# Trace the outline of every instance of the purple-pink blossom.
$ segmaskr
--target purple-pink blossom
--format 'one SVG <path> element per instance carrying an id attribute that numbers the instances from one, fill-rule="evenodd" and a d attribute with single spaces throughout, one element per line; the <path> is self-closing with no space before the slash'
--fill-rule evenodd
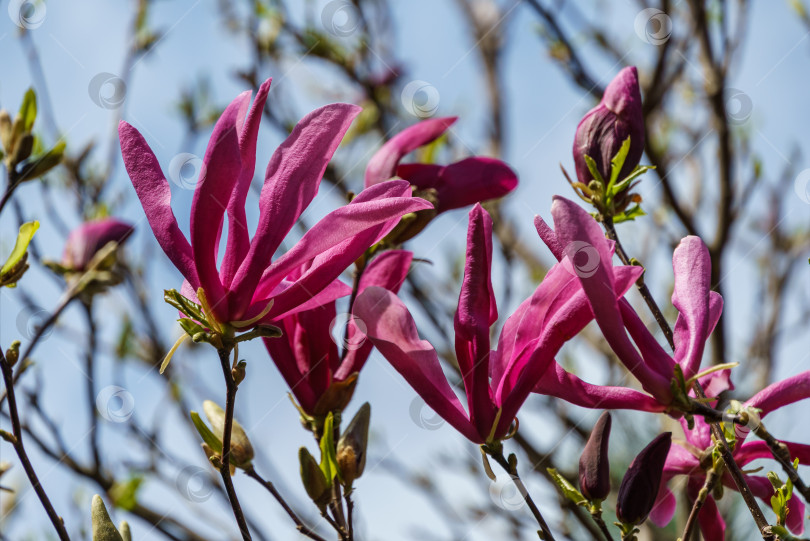
<path id="1" fill-rule="evenodd" d="M 273 320 L 295 311 L 321 305 L 347 293 L 345 286 L 334 280 L 373 243 L 379 240 L 396 225 L 402 215 L 432 207 L 427 201 L 412 197 L 406 181 L 383 182 L 361 192 L 351 203 L 328 214 L 283 255 L 272 260 L 283 240 L 316 194 L 327 165 L 360 108 L 349 104 L 330 104 L 316 110 L 303 117 L 269 160 L 259 198 L 258 227 L 251 238 L 247 225 L 245 205 L 255 166 L 258 130 L 271 80 L 264 82 L 250 108 L 251 91 L 243 92 L 226 108 L 215 125 L 204 156 L 192 203 L 189 241 L 181 231 L 171 207 L 171 190 L 155 155 L 137 129 L 122 120 L 119 130 L 123 160 L 153 231 L 161 247 L 186 280 L 182 292 L 192 298 L 201 287 L 217 321 L 244 327 L 246 319 L 252 323 Z M 225 214 L 228 218 L 228 233 L 222 263 L 216 268 Z M 304 264 L 310 265 L 304 273 L 297 273 Z"/>
<path id="2" fill-rule="evenodd" d="M 79 271 L 84 270 L 95 254 L 109 242 L 122 243 L 130 236 L 134 228 L 131 224 L 114 218 L 104 218 L 85 222 L 70 232 L 64 248 L 61 265 L 72 270 Z"/>

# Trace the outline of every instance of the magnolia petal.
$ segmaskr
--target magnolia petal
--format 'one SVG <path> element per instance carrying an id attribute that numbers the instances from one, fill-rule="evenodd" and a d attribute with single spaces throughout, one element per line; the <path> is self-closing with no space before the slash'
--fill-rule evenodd
<path id="1" fill-rule="evenodd" d="M 402 158 L 414 150 L 431 142 L 440 136 L 456 121 L 458 117 L 445 117 L 424 120 L 404 130 L 393 137 L 382 146 L 371 158 L 366 168 L 365 177 L 365 188 L 390 179 L 394 177 L 397 165 Z"/>
<path id="2" fill-rule="evenodd" d="M 760 414 L 762 417 L 782 407 L 810 397 L 810 369 L 778 382 L 769 385 L 749 399 L 744 405 L 758 408 L 762 410 Z"/>
<path id="3" fill-rule="evenodd" d="M 225 288 L 220 280 L 217 268 L 217 257 L 219 249 L 219 237 L 223 223 L 225 211 L 242 168 L 236 124 L 239 111 L 250 98 L 250 92 L 246 91 L 239 95 L 224 111 L 215 125 L 204 156 L 199 178 L 192 202 L 190 229 L 192 249 L 201 286 L 204 290 L 217 320 L 224 322 L 234 319 L 239 319 L 240 313 L 232 317 L 225 294 Z"/>
<path id="4" fill-rule="evenodd" d="M 157 159 L 141 134 L 128 123 L 121 121 L 119 125 L 119 137 L 124 164 L 143 207 L 150 226 L 161 248 L 186 280 L 190 281 L 195 289 L 200 285 L 190 244 L 180 229 L 171 207 L 171 191 L 168 182 L 162 172 Z"/>
<path id="5" fill-rule="evenodd" d="M 708 249 L 699 237 L 687 236 L 680 242 L 673 255 L 673 266 L 675 279 L 672 303 L 680 311 L 674 329 L 675 351 L 674 358 L 680 365 L 687 380 L 698 372 L 710 326 L 711 261 Z"/>
<path id="6" fill-rule="evenodd" d="M 649 518 L 655 525 L 661 528 L 665 527 L 672 520 L 677 506 L 677 502 L 673 494 L 667 486 L 667 481 L 666 476 L 661 483 L 657 497 L 653 507 L 650 513 Z"/>
<path id="7" fill-rule="evenodd" d="M 275 151 L 267 167 L 264 184 L 259 199 L 260 214 L 258 226 L 247 254 L 233 279 L 232 285 L 235 307 L 246 306 L 251 299 L 264 271 L 270 264 L 273 255 L 284 238 L 317 193 L 320 182 L 328 164 L 350 125 L 361 109 L 355 105 L 337 103 L 322 107 L 306 115 L 296 126 L 288 137 Z"/>
<path id="8" fill-rule="evenodd" d="M 401 300 L 393 293 L 383 288 L 371 286 L 356 298 L 353 313 L 367 324 L 367 335 L 374 345 L 388 361 L 406 380 L 424 400 L 426 404 L 466 437 L 475 443 L 484 443 L 484 439 L 471 423 L 464 409 L 449 384 L 441 368 L 437 353 L 428 342 L 419 338 L 414 320 Z"/>
<path id="9" fill-rule="evenodd" d="M 561 261 L 564 255 L 562 247 L 559 242 L 556 234 L 550 226 L 538 215 L 534 219 L 535 227 L 541 239 L 546 245 L 558 261 Z"/>
<path id="10" fill-rule="evenodd" d="M 272 79 L 268 79 L 260 86 L 249 112 L 247 111 L 248 101 L 244 101 L 236 123 L 242 166 L 240 174 L 227 205 L 228 225 L 227 247 L 221 265 L 220 274 L 223 284 L 229 288 L 241 263 L 246 257 L 250 247 L 250 236 L 247 223 L 245 208 L 246 201 L 255 170 L 257 140 L 259 127 L 270 86 Z"/>

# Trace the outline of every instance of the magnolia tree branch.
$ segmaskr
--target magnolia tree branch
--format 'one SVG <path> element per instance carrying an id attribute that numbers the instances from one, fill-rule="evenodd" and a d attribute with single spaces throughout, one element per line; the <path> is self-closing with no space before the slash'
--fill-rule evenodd
<path id="1" fill-rule="evenodd" d="M 696 499 L 692 506 L 685 526 L 681 538 L 684 541 L 690 541 L 697 525 L 698 521 L 698 515 L 704 504 L 707 498 L 714 488 L 716 484 L 720 479 L 720 473 L 714 466 L 707 471 L 704 484 L 700 490 Z"/>
<path id="2" fill-rule="evenodd" d="M 69 541 L 69 537 L 62 519 L 57 513 L 40 482 L 27 454 L 23 441 L 22 427 L 20 423 L 12 374 L 12 367 L 7 360 L 4 354 L 0 350 L 0 367 L 7 392 L 9 415 L 12 426 L 12 434 L 3 433 L 3 438 L 12 443 L 16 453 L 31 484 L 61 541 Z"/>
<path id="3" fill-rule="evenodd" d="M 218 353 L 226 386 L 226 403 L 224 425 L 222 440 L 222 453 L 220 459 L 219 470 L 236 520 L 244 541 L 250 541 L 252 538 L 242 509 L 237 497 L 231 476 L 230 467 L 231 435 L 233 423 L 235 400 L 238 387 L 233 377 L 230 361 L 230 350 L 226 348 L 219 348 Z"/>

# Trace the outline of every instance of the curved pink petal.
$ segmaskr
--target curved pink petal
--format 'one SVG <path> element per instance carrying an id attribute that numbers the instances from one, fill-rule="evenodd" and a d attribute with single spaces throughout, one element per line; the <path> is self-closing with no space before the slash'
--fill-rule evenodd
<path id="1" fill-rule="evenodd" d="M 765 441 L 758 440 L 744 442 L 734 453 L 735 460 L 742 466 L 758 459 L 772 459 L 773 457 L 770 449 Z M 787 447 L 792 460 L 798 458 L 800 465 L 810 465 L 810 445 L 806 444 L 785 441 L 783 442 Z"/>
<path id="2" fill-rule="evenodd" d="M 157 159 L 141 134 L 128 123 L 122 120 L 119 124 L 119 137 L 124 164 L 143 207 L 150 226 L 161 248 L 184 277 L 195 289 L 200 285 L 190 244 L 180 229 L 171 208 L 171 191 L 168 182 L 162 172 Z"/>
<path id="3" fill-rule="evenodd" d="M 649 518 L 655 525 L 661 528 L 665 527 L 672 520 L 677 506 L 677 502 L 673 494 L 667 486 L 666 476 L 662 481 L 653 507 L 650 513 Z"/>
<path id="4" fill-rule="evenodd" d="M 672 303 L 678 309 L 679 313 L 674 329 L 675 352 L 674 357 L 683 370 L 685 378 L 690 378 L 698 372 L 701 361 L 705 343 L 709 336 L 710 320 L 711 262 L 708 249 L 700 238 L 695 236 L 686 236 L 679 244 L 673 253 L 674 285 Z"/>
<path id="5" fill-rule="evenodd" d="M 690 430 L 685 419 L 679 419 L 683 429 L 686 440 L 691 444 L 701 451 L 707 449 L 712 445 L 711 432 L 711 426 L 701 417 L 695 415 L 693 428 Z"/>
<path id="6" fill-rule="evenodd" d="M 501 197 L 515 189 L 518 183 L 517 175 L 508 165 L 498 159 L 483 157 L 470 157 L 441 168 L 431 164 L 404 164 L 397 167 L 397 175 L 421 189 L 436 188 L 438 203 L 438 213 L 468 206 L 480 202 Z"/>
<path id="7" fill-rule="evenodd" d="M 246 91 L 239 95 L 224 111 L 215 125 L 204 156 L 199 178 L 192 202 L 190 227 L 192 250 L 201 286 L 204 290 L 216 318 L 220 321 L 226 322 L 239 317 L 238 310 L 234 318 L 225 295 L 226 290 L 221 282 L 217 268 L 217 258 L 219 247 L 219 239 L 225 211 L 241 171 L 241 160 L 236 125 L 239 111 L 250 98 L 250 92 Z"/>
<path id="8" fill-rule="evenodd" d="M 712 496 L 708 496 L 705 501 L 698 515 L 698 521 L 704 541 L 725 541 L 725 534 L 726 524 L 717 506 L 716 502 Z"/>
<path id="9" fill-rule="evenodd" d="M 628 409 L 652 412 L 661 412 L 666 410 L 667 406 L 659 403 L 652 397 L 638 391 L 624 387 L 595 385 L 586 382 L 562 368 L 558 363 L 554 362 L 534 388 L 533 392 L 560 398 L 578 406 L 595 409 Z"/>
<path id="10" fill-rule="evenodd" d="M 241 263 L 246 257 L 250 247 L 250 237 L 246 218 L 245 203 L 255 171 L 257 136 L 263 111 L 272 79 L 268 79 L 260 86 L 251 108 L 247 111 L 248 101 L 244 101 L 240 110 L 236 125 L 240 150 L 242 168 L 227 205 L 228 225 L 228 233 L 227 246 L 223 259 L 220 271 L 222 282 L 225 287 L 229 287 Z"/>
<path id="11" fill-rule="evenodd" d="M 402 158 L 414 150 L 433 141 L 443 134 L 457 119 L 457 117 L 446 117 L 427 119 L 407 128 L 390 139 L 372 156 L 366 168 L 365 177 L 365 188 L 390 179 L 394 177 L 397 165 Z"/>
<path id="12" fill-rule="evenodd" d="M 354 314 L 367 324 L 367 335 L 374 345 L 388 361 L 407 381 L 432 409 L 466 437 L 475 443 L 484 443 L 484 439 L 470 422 L 464 409 L 446 379 L 440 365 L 437 353 L 428 342 L 419 338 L 415 323 L 403 302 L 393 293 L 383 288 L 371 286 L 357 297 L 354 307 Z"/>
<path id="13" fill-rule="evenodd" d="M 233 279 L 232 288 L 235 308 L 247 306 L 265 269 L 269 266 L 274 253 L 301 214 L 315 196 L 327 166 L 350 124 L 360 111 L 359 107 L 348 104 L 332 104 L 320 108 L 306 115 L 296 126 L 288 137 L 275 151 L 267 167 L 264 184 L 259 199 L 260 214 L 258 226 L 247 254 Z"/>
<path id="14" fill-rule="evenodd" d="M 382 287 L 394 293 L 398 292 L 409 271 L 413 256 L 412 252 L 405 250 L 390 250 L 374 258 L 362 274 L 358 287 L 358 294 L 370 287 L 375 286 Z M 334 376 L 338 380 L 343 380 L 351 374 L 360 371 L 371 352 L 373 345 L 366 337 L 364 330 L 366 326 L 364 322 L 357 322 L 352 317 L 348 323 L 348 341 L 346 354 Z"/>
<path id="15" fill-rule="evenodd" d="M 572 270 L 576 272 L 588 297 L 596 320 L 606 339 L 621 361 L 643 386 L 646 391 L 664 402 L 668 402 L 671 395 L 669 380 L 648 367 L 630 341 L 625 331 L 616 296 L 613 278 L 610 248 L 597 222 L 583 209 L 571 201 L 555 195 L 552 209 L 557 237 Z"/>
<path id="16" fill-rule="evenodd" d="M 701 477 L 705 477 L 700 466 L 700 462 L 691 452 L 676 441 L 671 445 L 664 468 L 665 476 L 672 477 L 679 475 L 690 475 L 697 472 Z"/>
<path id="17" fill-rule="evenodd" d="M 114 241 L 120 244 L 130 236 L 134 229 L 134 225 L 109 217 L 100 219 L 87 221 L 71 231 L 66 241 L 62 258 L 62 265 L 77 270 L 84 270 L 95 254 L 109 242 Z"/>
<path id="18" fill-rule="evenodd" d="M 642 356 L 646 365 L 666 379 L 671 380 L 674 376 L 674 362 L 643 323 L 637 313 L 626 299 L 620 298 L 619 303 L 620 310 L 624 324 Z"/>
<path id="19" fill-rule="evenodd" d="M 538 215 L 534 219 L 535 227 L 541 239 L 546 245 L 558 261 L 561 261 L 564 255 L 563 253 L 563 249 L 558 240 L 556 234 L 550 226 Z"/>
<path id="20" fill-rule="evenodd" d="M 459 367 L 467 395 L 471 420 L 481 434 L 486 434 L 491 430 L 495 417 L 495 411 L 490 394 L 489 377 L 489 358 L 490 348 L 489 329 L 498 318 L 496 304 L 491 281 L 492 245 L 492 220 L 480 204 L 476 204 L 469 214 L 465 269 L 454 324 L 456 353 Z"/>
<path id="21" fill-rule="evenodd" d="M 810 397 L 810 369 L 778 382 L 769 385 L 745 402 L 744 405 L 762 409 L 761 415 L 762 417 L 782 407 Z"/>

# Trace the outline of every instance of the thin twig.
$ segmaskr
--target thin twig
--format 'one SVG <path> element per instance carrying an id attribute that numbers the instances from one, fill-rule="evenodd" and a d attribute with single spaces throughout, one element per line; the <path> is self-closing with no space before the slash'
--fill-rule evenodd
<path id="1" fill-rule="evenodd" d="M 238 387 L 232 376 L 230 360 L 230 350 L 223 348 L 218 350 L 218 352 L 226 385 L 226 403 L 221 457 L 220 472 L 236 520 L 244 541 L 251 541 L 251 537 L 244 514 L 238 500 L 230 473 L 230 466 L 231 434 L 233 423 L 235 400 Z"/>
<path id="2" fill-rule="evenodd" d="M 12 426 L 13 439 L 12 443 L 16 453 L 30 482 L 60 539 L 64 541 L 69 541 L 69 537 L 62 519 L 55 510 L 39 480 L 26 452 L 23 442 L 23 435 L 17 407 L 15 392 L 13 385 L 12 368 L 6 359 L 4 354 L 0 350 L 0 366 L 7 392 L 9 413 Z"/>
<path id="3" fill-rule="evenodd" d="M 681 539 L 684 541 L 690 541 L 692 535 L 697 522 L 697 517 L 707 498 L 720 478 L 719 472 L 713 467 L 706 472 L 706 476 L 704 484 L 700 490 L 690 511 Z"/>
<path id="4" fill-rule="evenodd" d="M 316 533 L 304 523 L 301 519 L 285 500 L 275 487 L 273 483 L 263 478 L 251 467 L 244 471 L 248 476 L 260 483 L 276 500 L 296 525 L 297 530 L 303 535 L 311 539 L 318 541 L 327 541 Z"/>

